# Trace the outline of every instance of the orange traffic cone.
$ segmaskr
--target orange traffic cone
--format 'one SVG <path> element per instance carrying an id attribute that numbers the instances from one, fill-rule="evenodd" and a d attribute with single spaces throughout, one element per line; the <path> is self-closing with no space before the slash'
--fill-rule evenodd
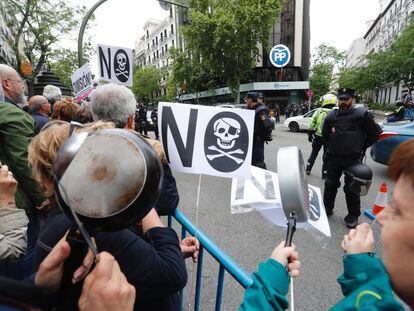
<path id="1" fill-rule="evenodd" d="M 375 203 L 373 207 L 372 212 L 375 216 L 376 215 L 384 209 L 388 203 L 388 192 L 386 183 L 384 181 L 380 187 L 380 188 L 376 197 Z"/>

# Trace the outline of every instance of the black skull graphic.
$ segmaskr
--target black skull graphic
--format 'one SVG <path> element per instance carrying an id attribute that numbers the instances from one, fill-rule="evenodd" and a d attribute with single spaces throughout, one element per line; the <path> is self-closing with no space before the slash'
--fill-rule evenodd
<path id="1" fill-rule="evenodd" d="M 206 129 L 204 143 L 204 150 L 208 163 L 215 169 L 222 172 L 231 172 L 237 170 L 244 162 L 246 158 L 249 142 L 248 138 L 249 136 L 247 127 L 243 119 L 238 115 L 229 111 L 217 113 L 209 122 Z"/>
<path id="2" fill-rule="evenodd" d="M 120 49 L 115 53 L 114 58 L 114 65 L 115 75 L 119 81 L 123 82 L 127 82 L 129 78 L 130 72 L 130 62 L 128 56 L 128 55 L 125 50 L 121 49 Z"/>

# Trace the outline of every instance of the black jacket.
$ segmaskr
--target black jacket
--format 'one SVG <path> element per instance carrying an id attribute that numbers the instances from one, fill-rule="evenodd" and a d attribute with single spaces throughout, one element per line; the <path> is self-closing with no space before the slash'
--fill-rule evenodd
<path id="1" fill-rule="evenodd" d="M 149 230 L 143 239 L 129 229 L 113 232 L 90 232 L 94 238 L 99 252 L 106 251 L 112 254 L 118 262 L 129 283 L 135 287 L 136 293 L 135 310 L 179 310 L 179 300 L 178 291 L 186 286 L 187 280 L 186 267 L 181 252 L 177 235 L 173 229 L 156 227 Z M 35 250 L 35 260 L 36 270 L 45 257 L 64 235 L 71 225 L 67 217 L 55 208 L 49 217 L 46 225 L 39 237 Z"/>
<path id="2" fill-rule="evenodd" d="M 367 148 L 376 142 L 382 131 L 381 127 L 376 123 L 371 113 L 369 113 L 365 108 L 356 108 L 352 107 L 347 112 L 342 112 L 338 109 L 332 109 L 327 116 L 324 121 L 322 132 L 323 142 L 327 144 L 327 155 L 349 158 L 360 158 Z"/>

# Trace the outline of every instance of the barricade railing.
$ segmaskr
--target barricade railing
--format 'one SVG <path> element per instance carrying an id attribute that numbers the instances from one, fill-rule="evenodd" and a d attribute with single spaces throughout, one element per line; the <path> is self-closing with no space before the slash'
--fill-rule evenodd
<path id="1" fill-rule="evenodd" d="M 227 254 L 218 246 L 202 231 L 196 228 L 180 211 L 176 210 L 173 216 L 182 225 L 181 239 L 185 239 L 187 231 L 194 236 L 197 229 L 197 238 L 200 244 L 196 276 L 196 283 L 194 303 L 194 309 L 195 311 L 199 310 L 200 304 L 200 298 L 202 283 L 203 255 L 204 249 L 216 260 L 219 265 L 218 278 L 217 285 L 215 310 L 217 311 L 221 310 L 222 299 L 224 283 L 224 278 L 226 270 L 244 289 L 252 284 L 252 276 L 242 268 Z M 172 227 L 173 218 L 170 214 L 168 217 L 168 227 Z M 181 299 L 180 306 L 180 310 L 182 310 L 184 297 L 182 289 L 180 295 Z"/>

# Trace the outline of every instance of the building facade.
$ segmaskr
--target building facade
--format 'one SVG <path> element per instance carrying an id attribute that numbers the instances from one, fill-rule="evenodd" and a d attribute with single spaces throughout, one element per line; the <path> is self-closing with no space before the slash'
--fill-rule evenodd
<path id="1" fill-rule="evenodd" d="M 347 58 L 346 67 L 350 68 L 355 67 L 357 67 L 361 65 L 363 61 L 363 57 L 365 53 L 365 49 L 366 43 L 365 39 L 362 37 L 354 40 L 351 44 L 347 51 Z"/>
<path id="2" fill-rule="evenodd" d="M 163 68 L 167 70 L 166 76 L 162 78 L 160 90 L 153 96 L 161 96 L 166 94 L 166 84 L 168 76 L 168 70 L 170 62 L 168 51 L 171 48 L 175 48 L 184 49 L 184 44 L 179 32 L 180 20 L 176 9 L 173 5 L 169 10 L 169 14 L 164 20 L 149 19 L 145 24 L 143 28 L 144 34 L 136 41 L 134 61 L 138 68 L 149 66 L 153 66 L 157 68 Z"/>
<path id="3" fill-rule="evenodd" d="M 398 36 L 414 16 L 414 0 L 380 0 L 380 4 L 383 9 L 364 36 L 366 43 L 365 50 L 365 54 L 373 53 L 383 51 L 390 47 L 395 38 Z M 367 93 L 368 99 L 380 103 L 394 103 L 401 98 L 402 93 L 406 91 L 402 85 L 393 85 L 391 84 L 373 91 Z"/>
<path id="4" fill-rule="evenodd" d="M 12 66 L 14 66 L 16 62 L 13 51 L 12 50 L 7 41 L 7 38 L 11 37 L 11 33 L 9 28 L 7 27 L 3 14 L 0 14 L 0 63 L 6 64 Z M 0 7 L 1 9 L 1 4 Z"/>

